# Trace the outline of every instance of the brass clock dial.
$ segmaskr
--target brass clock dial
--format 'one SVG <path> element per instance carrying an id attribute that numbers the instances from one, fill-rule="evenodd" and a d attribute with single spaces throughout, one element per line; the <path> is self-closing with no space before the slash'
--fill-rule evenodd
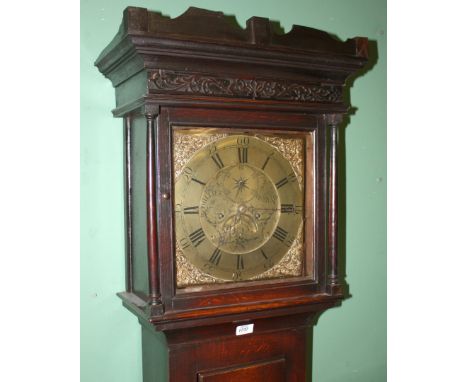
<path id="1" fill-rule="evenodd" d="M 186 164 L 176 181 L 175 189 L 176 236 L 179 247 L 189 261 L 203 272 L 223 280 L 245 280 L 265 272 L 281 260 L 297 236 L 302 223 L 303 194 L 295 173 L 290 164 L 275 147 L 255 137 L 246 135 L 230 135 L 207 145 L 195 153 Z"/>

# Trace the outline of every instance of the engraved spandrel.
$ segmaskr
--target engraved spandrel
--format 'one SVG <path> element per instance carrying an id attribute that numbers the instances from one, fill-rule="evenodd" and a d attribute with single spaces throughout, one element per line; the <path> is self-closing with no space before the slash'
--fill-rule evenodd
<path id="1" fill-rule="evenodd" d="M 227 134 L 186 134 L 178 132 L 174 134 L 173 151 L 173 156 L 174 174 L 175 178 L 178 178 L 189 159 L 199 150 L 207 145 L 227 136 Z"/>

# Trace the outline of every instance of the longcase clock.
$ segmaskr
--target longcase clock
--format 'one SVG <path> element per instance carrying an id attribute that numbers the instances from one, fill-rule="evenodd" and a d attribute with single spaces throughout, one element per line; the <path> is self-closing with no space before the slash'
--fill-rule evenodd
<path id="1" fill-rule="evenodd" d="M 119 32 L 97 59 L 96 66 L 114 85 L 116 93 L 115 117 L 123 118 L 125 143 L 126 291 L 119 294 L 125 306 L 138 317 L 142 327 L 144 381 L 199 382 L 237 381 L 310 381 L 310 331 L 316 316 L 342 301 L 344 281 L 338 272 L 337 253 L 337 160 L 338 128 L 349 107 L 343 99 L 345 80 L 367 63 L 367 38 L 355 38 L 342 42 L 319 30 L 295 25 L 288 34 L 277 34 L 269 19 L 254 17 L 248 20 L 246 29 L 241 28 L 221 13 L 192 8 L 173 20 L 143 8 L 129 7 L 125 11 Z"/>

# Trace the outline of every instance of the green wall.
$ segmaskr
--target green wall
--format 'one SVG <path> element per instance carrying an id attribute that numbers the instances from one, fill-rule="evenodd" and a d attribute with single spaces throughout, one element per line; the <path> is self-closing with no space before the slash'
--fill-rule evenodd
<path id="1" fill-rule="evenodd" d="M 124 289 L 124 258 L 122 138 L 122 120 L 112 118 L 110 110 L 114 107 L 114 92 L 110 82 L 103 77 L 93 65 L 94 60 L 115 34 L 120 24 L 123 9 L 129 5 L 145 7 L 172 17 L 178 16 L 190 6 L 222 11 L 226 14 L 235 15 L 240 25 L 244 26 L 247 19 L 255 15 L 279 21 L 286 32 L 295 24 L 309 26 L 328 31 L 343 39 L 356 36 L 365 36 L 374 41 L 378 51 L 378 60 L 366 75 L 355 80 L 351 89 L 351 101 L 356 110 L 346 128 L 346 272 L 351 295 L 342 305 L 323 314 L 314 330 L 313 365 L 313 382 L 380 382 L 386 380 L 386 6 L 385 0 L 242 0 L 232 1 L 198 0 L 159 1 L 117 0 L 81 0 L 81 381 L 86 382 L 142 382 L 140 326 L 136 318 L 122 306 L 115 293 Z"/>

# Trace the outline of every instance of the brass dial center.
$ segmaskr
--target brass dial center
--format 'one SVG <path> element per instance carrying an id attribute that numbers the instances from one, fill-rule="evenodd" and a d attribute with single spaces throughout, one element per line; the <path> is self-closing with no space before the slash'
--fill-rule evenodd
<path id="1" fill-rule="evenodd" d="M 280 215 L 280 203 L 277 191 L 271 179 L 261 170 L 247 164 L 238 164 L 223 168 L 208 182 L 203 190 L 200 207 L 200 217 L 201 225 L 211 243 L 216 247 L 227 253 L 236 254 L 242 254 L 251 252 L 262 246 L 269 238 L 277 225 Z"/>

